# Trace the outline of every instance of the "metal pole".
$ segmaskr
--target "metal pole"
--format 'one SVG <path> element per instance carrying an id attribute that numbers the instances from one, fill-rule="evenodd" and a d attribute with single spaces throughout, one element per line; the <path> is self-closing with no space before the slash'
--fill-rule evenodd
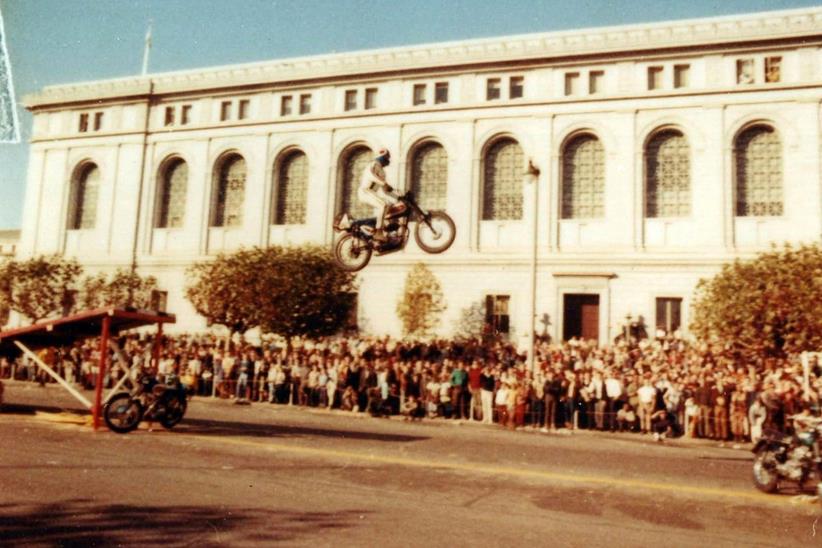
<path id="1" fill-rule="evenodd" d="M 533 208 L 532 231 L 532 245 L 530 261 L 530 315 L 528 325 L 529 331 L 528 335 L 529 357 L 529 370 L 533 373 L 536 368 L 536 361 L 535 352 L 536 348 L 535 341 L 536 301 L 537 265 L 538 239 L 538 219 L 539 201 L 538 184 L 539 169 L 529 160 L 526 176 L 533 186 Z"/>
<path id="2" fill-rule="evenodd" d="M 33 352 L 22 343 L 18 341 L 14 341 L 14 344 L 39 366 L 43 369 L 59 384 L 64 388 L 87 408 L 91 408 L 92 404 L 88 399 L 73 387 L 46 364 Z"/>
<path id="3" fill-rule="evenodd" d="M 108 353 L 108 342 L 109 338 L 111 317 L 107 315 L 102 319 L 102 329 L 100 347 L 100 354 L 99 367 L 95 391 L 95 400 L 93 410 L 93 427 L 96 432 L 99 428 L 99 424 L 102 395 L 102 387 L 106 369 Z"/>

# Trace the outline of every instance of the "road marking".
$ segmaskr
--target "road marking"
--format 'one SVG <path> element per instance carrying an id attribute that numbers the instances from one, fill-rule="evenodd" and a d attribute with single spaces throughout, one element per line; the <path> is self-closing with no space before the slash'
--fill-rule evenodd
<path id="1" fill-rule="evenodd" d="M 340 450 L 246 440 L 233 438 L 219 438 L 185 433 L 186 437 L 208 442 L 213 442 L 229 445 L 252 447 L 263 449 L 273 452 L 286 452 L 308 456 L 342 458 L 385 464 L 431 469 L 445 469 L 493 475 L 507 475 L 530 479 L 537 479 L 579 484 L 594 484 L 606 486 L 669 492 L 673 493 L 747 500 L 775 504 L 790 502 L 788 498 L 765 494 L 755 491 L 745 491 L 671 483 L 627 479 L 604 476 L 584 476 L 537 470 L 472 463 L 434 462 L 398 456 L 386 456 Z"/>

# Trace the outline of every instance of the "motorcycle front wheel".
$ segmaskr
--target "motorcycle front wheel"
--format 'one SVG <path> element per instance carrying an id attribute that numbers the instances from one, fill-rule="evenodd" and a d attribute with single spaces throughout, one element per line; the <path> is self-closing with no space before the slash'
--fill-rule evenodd
<path id="1" fill-rule="evenodd" d="M 775 456 L 771 450 L 764 448 L 755 455 L 753 467 L 753 480 L 756 488 L 765 493 L 774 493 L 778 487 L 778 474 L 776 470 L 776 460 Z"/>
<path id="2" fill-rule="evenodd" d="M 422 219 L 417 223 L 415 233 L 415 239 L 419 247 L 424 251 L 431 254 L 438 254 L 444 252 L 453 244 L 456 234 L 456 229 L 455 224 L 448 214 L 442 211 L 431 211 L 428 215 L 427 219 Z"/>
<path id="3" fill-rule="evenodd" d="M 164 413 L 159 421 L 162 426 L 167 429 L 171 429 L 181 421 L 185 413 L 187 406 L 186 401 L 177 396 L 173 396 L 166 402 Z"/>
<path id="4" fill-rule="evenodd" d="M 143 415 L 143 407 L 137 399 L 132 398 L 129 393 L 125 392 L 116 394 L 109 399 L 103 408 L 103 415 L 106 425 L 114 432 L 124 434 L 132 431 L 138 427 Z"/>
<path id="5" fill-rule="evenodd" d="M 334 250 L 335 259 L 339 266 L 344 270 L 351 272 L 355 272 L 364 268 L 370 261 L 372 250 L 366 241 L 351 234 L 346 234 L 337 243 Z"/>

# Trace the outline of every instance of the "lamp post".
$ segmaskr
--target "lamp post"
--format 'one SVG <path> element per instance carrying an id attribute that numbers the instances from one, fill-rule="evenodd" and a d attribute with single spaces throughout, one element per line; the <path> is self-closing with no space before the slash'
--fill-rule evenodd
<path id="1" fill-rule="evenodd" d="M 532 245 L 530 267 L 530 308 L 528 342 L 528 360 L 529 370 L 534 372 L 536 367 L 535 352 L 536 299 L 537 260 L 538 242 L 538 210 L 539 206 L 538 195 L 538 179 L 540 171 L 533 163 L 530 158 L 524 175 L 527 183 L 533 186 Z"/>

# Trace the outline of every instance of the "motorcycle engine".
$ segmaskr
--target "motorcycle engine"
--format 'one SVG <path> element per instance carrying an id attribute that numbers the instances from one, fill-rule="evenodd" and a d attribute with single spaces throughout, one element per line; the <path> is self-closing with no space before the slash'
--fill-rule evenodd
<path id="1" fill-rule="evenodd" d="M 810 448 L 803 446 L 797 446 L 791 450 L 785 463 L 778 466 L 780 474 L 794 481 L 798 481 L 802 478 L 803 470 L 806 465 L 805 463 L 812 458 L 812 452 Z"/>

